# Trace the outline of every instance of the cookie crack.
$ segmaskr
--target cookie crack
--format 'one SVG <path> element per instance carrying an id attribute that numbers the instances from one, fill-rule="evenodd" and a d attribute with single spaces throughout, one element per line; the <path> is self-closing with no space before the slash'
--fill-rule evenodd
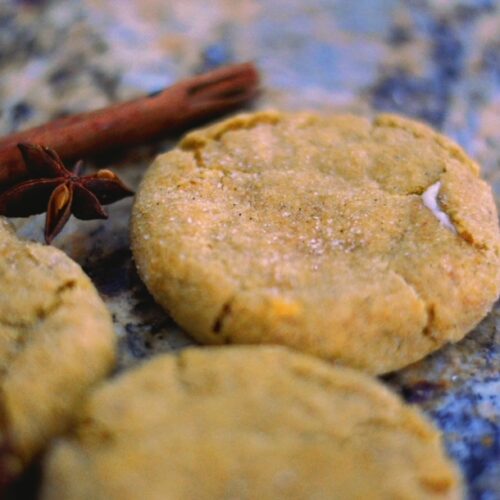
<path id="1" fill-rule="evenodd" d="M 201 149 L 203 148 L 198 149 L 198 148 L 192 151 L 192 153 L 195 161 L 199 169 L 200 168 L 208 168 L 203 158 L 202 152 Z"/>
<path id="2" fill-rule="evenodd" d="M 465 242 L 477 250 L 481 251 L 488 250 L 489 246 L 485 243 L 478 242 L 470 232 L 465 229 L 456 214 L 452 212 L 448 213 L 439 198 L 439 193 L 441 189 L 443 175 L 447 172 L 445 168 L 438 181 L 431 185 L 423 192 L 421 196 L 423 204 L 428 208 L 439 221 L 441 225 L 449 230 L 454 234 L 460 237 Z"/>
<path id="3" fill-rule="evenodd" d="M 429 303 L 424 299 L 416 286 L 410 281 L 400 272 L 390 267 L 389 269 L 403 281 L 407 287 L 411 289 L 417 298 L 420 303 L 424 306 L 426 314 L 426 320 L 425 324 L 422 329 L 422 335 L 430 340 L 433 343 L 437 345 L 438 341 L 432 332 L 432 326 L 434 322 L 435 318 L 435 306 L 433 303 Z"/>
<path id="4" fill-rule="evenodd" d="M 434 217 L 440 222 L 441 226 L 459 237 L 466 243 L 479 251 L 486 251 L 491 249 L 487 243 L 476 241 L 474 237 L 470 232 L 463 228 L 460 219 L 453 213 L 448 212 L 439 199 L 439 192 L 442 186 L 443 176 L 448 172 L 444 167 L 437 180 L 433 181 L 428 185 L 403 194 L 393 193 L 384 188 L 378 180 L 367 173 L 367 177 L 376 184 L 380 191 L 389 196 L 396 197 L 418 196 L 425 207 L 430 210 Z M 409 231 L 409 226 L 398 241 L 399 244 Z M 431 192 L 433 188 L 437 191 L 435 193 Z"/>
<path id="5" fill-rule="evenodd" d="M 416 138 L 424 138 L 432 141 L 452 159 L 466 165 L 473 174 L 477 177 L 479 176 L 479 168 L 476 163 L 465 154 L 458 145 L 455 144 L 425 125 L 421 125 L 422 129 L 400 121 L 397 117 L 382 114 L 376 117 L 372 121 L 371 135 L 378 128 L 389 128 L 402 130 L 411 134 Z M 438 214 L 433 210 L 422 200 L 426 206 L 430 209 L 443 226 L 454 232 L 458 236 L 466 243 L 479 251 L 486 251 L 490 249 L 487 244 L 476 241 L 473 235 L 462 226 L 461 222 L 455 214 L 447 212 L 441 203 L 439 209 Z M 422 197 L 434 186 L 439 183 L 441 185 L 443 176 L 447 171 L 446 166 L 444 166 L 438 177 L 429 183 L 427 187 L 416 189 L 415 191 L 406 193 L 408 195 L 418 195 Z M 378 181 L 371 176 L 367 174 L 370 179 L 374 181 L 383 192 L 393 194 L 384 189 Z M 446 218 L 450 220 L 450 225 L 442 221 Z"/>
<path id="6" fill-rule="evenodd" d="M 55 298 L 49 305 L 35 309 L 34 316 L 27 321 L 10 321 L 4 318 L 0 318 L 0 324 L 15 329 L 19 331 L 18 335 L 13 339 L 12 354 L 5 359 L 4 363 L 7 367 L 0 375 L 0 379 L 8 373 L 8 367 L 16 357 L 22 353 L 29 344 L 32 337 L 30 334 L 38 325 L 52 315 L 63 305 L 64 301 L 63 295 L 76 287 L 76 280 L 71 279 L 64 282 L 54 291 Z"/>
<path id="7" fill-rule="evenodd" d="M 40 310 L 38 314 L 38 320 L 40 321 L 45 319 L 49 316 L 53 314 L 56 310 L 60 308 L 64 301 L 63 296 L 68 292 L 74 289 L 77 285 L 76 279 L 70 279 L 65 281 L 57 287 L 54 293 L 56 298 L 52 303 L 44 309 Z"/>
<path id="8" fill-rule="evenodd" d="M 241 115 L 232 119 L 202 130 L 193 132 L 187 135 L 179 144 L 180 149 L 186 151 L 191 151 L 196 148 L 201 149 L 211 141 L 220 142 L 223 136 L 230 131 L 243 130 L 251 130 L 261 125 L 265 124 L 276 125 L 282 120 L 278 113 L 263 112 L 252 115 Z"/>
<path id="9" fill-rule="evenodd" d="M 445 168 L 439 179 L 434 183 L 427 187 L 421 195 L 422 202 L 432 213 L 442 226 L 450 231 L 462 239 L 466 243 L 479 251 L 489 250 L 489 246 L 485 243 L 476 241 L 473 235 L 463 227 L 463 225 L 455 213 L 446 211 L 446 208 L 439 199 L 439 193 L 441 189 L 443 175 L 447 172 Z"/>
<path id="10" fill-rule="evenodd" d="M 406 192 L 402 193 L 393 192 L 383 186 L 379 180 L 372 176 L 369 172 L 365 172 L 367 178 L 374 183 L 381 192 L 385 194 L 394 198 L 398 198 L 412 196 L 421 196 L 432 186 L 438 182 L 440 182 L 443 174 L 445 173 L 445 169 L 443 169 L 435 180 L 431 181 L 428 186 L 420 186 Z"/>
<path id="11" fill-rule="evenodd" d="M 202 150 L 206 147 L 209 142 L 220 142 L 224 136 L 230 131 L 243 130 L 251 130 L 263 124 L 275 125 L 281 121 L 281 117 L 277 114 L 270 114 L 269 112 L 255 115 L 245 115 L 237 117 L 217 125 L 188 134 L 180 143 L 178 147 L 181 151 L 191 152 L 199 168 L 208 168 L 225 172 L 224 169 L 216 168 L 207 166 L 202 155 Z"/>
<path id="12" fill-rule="evenodd" d="M 426 304 L 427 318 L 427 322 L 423 329 L 422 334 L 433 342 L 437 344 L 438 340 L 433 333 L 432 326 L 434 323 L 436 314 L 435 309 L 435 305 L 431 303 L 432 304 Z"/>
<path id="13" fill-rule="evenodd" d="M 186 379 L 185 374 L 186 369 L 187 365 L 187 361 L 184 357 L 182 353 L 175 357 L 175 368 L 176 366 L 175 374 L 175 378 L 178 382 L 182 389 L 187 392 L 191 392 L 193 388 L 192 384 Z"/>
<path id="14" fill-rule="evenodd" d="M 456 226 L 454 225 L 450 216 L 444 209 L 438 198 L 439 192 L 441 188 L 441 179 L 430 186 L 422 193 L 421 198 L 424 205 L 431 211 L 435 218 L 439 221 L 441 225 L 448 229 L 454 234 L 458 233 Z"/>
<path id="15" fill-rule="evenodd" d="M 181 391 L 195 395 L 198 397 L 209 397 L 216 390 L 217 386 L 212 379 L 210 371 L 206 372 L 205 376 L 201 379 L 196 376 L 196 363 L 191 362 L 188 355 L 181 353 L 175 357 L 175 378 Z M 194 366 L 194 372 L 189 367 Z"/>
<path id="16" fill-rule="evenodd" d="M 445 137 L 441 137 L 431 128 L 425 125 L 420 125 L 428 130 L 424 131 L 419 130 L 412 126 L 399 122 L 398 118 L 391 115 L 383 114 L 376 117 L 372 120 L 372 131 L 377 128 L 389 128 L 402 130 L 411 134 L 416 138 L 420 139 L 421 138 L 430 139 L 444 151 L 448 154 L 450 158 L 458 161 L 467 165 L 472 172 L 478 177 L 479 172 L 479 168 L 476 163 L 472 160 L 461 150 L 459 146 L 454 144 Z"/>
<path id="17" fill-rule="evenodd" d="M 66 292 L 75 288 L 76 286 L 76 282 L 73 278 L 64 282 L 56 288 L 54 292 L 55 298 L 51 303 L 44 307 L 37 307 L 34 312 L 34 317 L 26 321 L 21 320 L 17 321 L 6 318 L 0 318 L 0 324 L 8 327 L 17 328 L 33 328 L 38 322 L 42 321 L 52 314 L 62 305 L 63 301 L 62 297 Z"/>
<path id="18" fill-rule="evenodd" d="M 437 175 L 431 180 L 427 186 L 419 186 L 402 194 L 393 192 L 385 188 L 378 179 L 372 176 L 369 172 L 365 172 L 367 178 L 374 182 L 381 191 L 389 195 L 398 197 L 399 196 L 413 196 L 415 195 L 420 196 L 436 183 L 441 181 L 442 175 L 446 172 L 446 168 L 444 166 Z M 374 129 L 381 128 L 390 128 L 403 130 L 409 132 L 416 138 L 421 138 L 425 135 L 420 135 L 409 127 L 405 127 L 401 125 L 391 122 L 388 124 L 379 124 L 380 117 L 377 117 L 372 121 L 370 135 L 373 136 Z M 432 137 L 432 140 L 441 146 L 441 144 L 437 143 L 435 137 Z"/>
<path id="19" fill-rule="evenodd" d="M 224 302 L 217 315 L 213 323 L 211 330 L 215 335 L 221 336 L 226 341 L 230 340 L 223 335 L 224 324 L 232 312 L 232 305 L 235 299 L 235 296 L 233 296 Z"/>

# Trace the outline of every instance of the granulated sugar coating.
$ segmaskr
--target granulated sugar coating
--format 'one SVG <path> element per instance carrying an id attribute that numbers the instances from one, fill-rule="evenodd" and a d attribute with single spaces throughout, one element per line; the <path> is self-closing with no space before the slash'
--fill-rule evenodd
<path id="1" fill-rule="evenodd" d="M 263 112 L 236 117 L 185 136 L 177 149 L 158 157 L 143 179 L 133 210 L 132 245 L 139 273 L 156 300 L 194 337 L 204 343 L 282 344 L 373 373 L 384 373 L 412 363 L 446 343 L 458 341 L 486 315 L 498 295 L 500 282 L 499 233 L 496 210 L 489 186 L 479 178 L 479 168 L 457 145 L 422 124 L 393 115 L 381 115 L 372 121 L 354 116 L 320 116 L 306 113 L 290 114 Z M 423 193 L 439 182 L 435 211 L 424 203 Z M 444 225 L 436 214 L 446 214 L 452 226 Z"/>

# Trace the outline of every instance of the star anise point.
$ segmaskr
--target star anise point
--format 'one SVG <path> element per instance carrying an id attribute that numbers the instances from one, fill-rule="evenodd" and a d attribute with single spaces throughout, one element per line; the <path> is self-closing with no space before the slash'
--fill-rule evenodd
<path id="1" fill-rule="evenodd" d="M 83 161 L 78 161 L 72 171 L 67 169 L 56 152 L 45 146 L 26 143 L 19 143 L 18 147 L 32 178 L 13 186 L 0 195 L 0 215 L 15 217 L 24 217 L 46 211 L 45 240 L 49 244 L 62 229 L 71 215 L 83 220 L 96 219 L 104 219 L 108 216 L 102 205 L 109 204 L 134 194 L 110 169 L 102 169 L 91 175 L 81 176 Z"/>

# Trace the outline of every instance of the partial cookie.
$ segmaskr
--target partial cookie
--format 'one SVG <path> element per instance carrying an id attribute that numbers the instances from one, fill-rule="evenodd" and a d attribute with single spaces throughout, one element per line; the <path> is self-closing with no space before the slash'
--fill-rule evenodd
<path id="1" fill-rule="evenodd" d="M 62 252 L 52 247 L 25 242 L 17 239 L 4 219 L 0 219 L 0 486 L 4 486 L 16 476 L 29 461 L 51 438 L 65 430 L 76 412 L 86 391 L 113 368 L 115 358 L 115 337 L 110 315 L 95 289 L 80 267 Z"/>
<path id="2" fill-rule="evenodd" d="M 330 366 L 314 358 L 280 347 L 229 347 L 185 350 L 178 355 L 164 355 L 102 386 L 91 395 L 73 435 L 57 443 L 47 458 L 42 496 L 44 500 L 86 499 L 127 500 L 144 499 L 194 500 L 215 499 L 345 499 L 456 499 L 461 497 L 461 483 L 459 475 L 442 450 L 439 434 L 416 409 L 408 407 L 381 385 L 367 376 L 349 369 Z"/>
<path id="3" fill-rule="evenodd" d="M 156 300 L 192 335 L 203 343 L 280 343 L 374 373 L 389 372 L 416 361 L 445 344 L 458 341 L 485 316 L 498 296 L 500 281 L 500 238 L 495 205 L 489 186 L 478 177 L 479 168 L 458 146 L 419 122 L 384 114 L 372 121 L 352 116 L 326 116 L 264 112 L 239 116 L 187 135 L 177 149 L 158 157 L 145 176 L 133 207 L 132 232 L 133 250 L 139 273 Z"/>

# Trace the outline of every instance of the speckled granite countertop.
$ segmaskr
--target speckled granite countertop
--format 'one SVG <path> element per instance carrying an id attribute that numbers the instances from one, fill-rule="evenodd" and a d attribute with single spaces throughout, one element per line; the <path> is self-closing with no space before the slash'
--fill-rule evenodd
<path id="1" fill-rule="evenodd" d="M 394 111 L 422 119 L 455 138 L 483 167 L 483 172 L 500 197 L 500 4 L 494 0 L 260 0 L 218 1 L 108 0 L 22 1 L 0 0 L 0 135 L 69 114 L 160 89 L 185 76 L 229 62 L 255 60 L 263 73 L 265 91 L 255 107 L 304 108 L 372 114 L 380 109 Z M 411 402 L 421 406 L 443 431 L 449 453 L 461 466 L 467 480 L 470 498 L 486 500 L 500 499 L 500 306 L 466 339 L 384 380 Z M 55 243 L 81 264 L 94 281 L 112 311 L 121 344 L 121 370 L 157 352 L 179 349 L 192 343 L 151 299 L 135 272 L 129 248 L 128 223 L 131 200 L 125 200 L 110 207 L 110 221 L 83 222 L 72 219 Z M 128 152 L 124 157 L 106 160 L 130 185 L 136 186 L 146 166 L 156 154 L 169 148 L 174 142 L 165 141 Z M 15 221 L 20 234 L 41 241 L 43 216 Z"/>

